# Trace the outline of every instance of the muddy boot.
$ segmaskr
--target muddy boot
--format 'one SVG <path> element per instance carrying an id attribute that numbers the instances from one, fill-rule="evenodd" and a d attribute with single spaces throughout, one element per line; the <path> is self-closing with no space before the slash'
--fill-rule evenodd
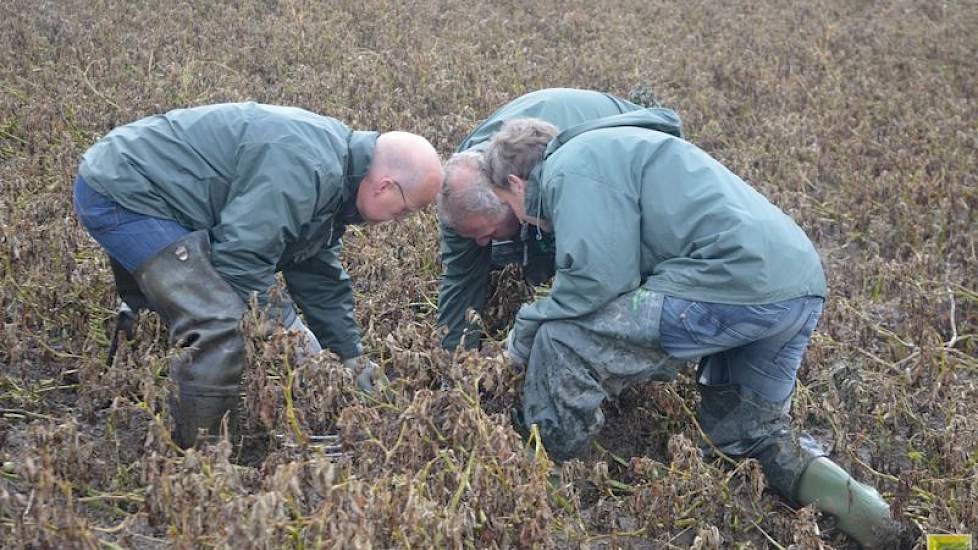
<path id="1" fill-rule="evenodd" d="M 812 504 L 818 509 L 835 517 L 837 527 L 860 544 L 863 548 L 874 549 L 910 547 L 902 540 L 903 534 L 900 524 L 892 519 L 889 507 L 876 490 L 855 480 L 839 466 L 827 458 L 821 457 L 811 462 L 801 477 L 797 489 L 796 500 L 803 505 Z"/>
<path id="2" fill-rule="evenodd" d="M 176 443 L 185 449 L 194 445 L 200 429 L 205 429 L 213 439 L 221 434 L 223 422 L 227 416 L 227 429 L 233 440 L 236 427 L 240 380 L 244 364 L 244 347 L 239 324 L 246 307 L 232 288 L 220 276 L 210 262 L 211 249 L 207 231 L 199 231 L 186 235 L 163 250 L 140 267 L 134 275 L 142 291 L 167 324 L 170 344 L 176 348 L 176 355 L 172 361 L 170 374 L 180 389 L 171 410 L 174 422 L 173 436 Z"/>
<path id="3" fill-rule="evenodd" d="M 752 457 L 758 460 L 764 470 L 768 485 L 788 499 L 793 499 L 798 481 L 811 461 L 826 454 L 808 434 L 796 434 L 790 425 L 789 411 L 791 397 L 779 402 L 769 401 L 748 388 L 733 384 L 706 385 L 701 383 L 699 387 L 701 398 L 699 417 L 702 428 L 718 450 L 734 458 Z M 714 449 L 708 445 L 703 450 L 708 454 Z"/>
<path id="4" fill-rule="evenodd" d="M 700 384 L 701 404 L 699 413 L 701 426 L 719 450 L 734 458 L 753 457 L 760 463 L 769 486 L 790 501 L 804 505 L 813 504 L 817 509 L 836 517 L 838 528 L 867 548 L 901 548 L 899 524 L 890 518 L 889 508 L 875 490 L 854 480 L 843 470 L 826 457 L 824 452 L 812 438 L 804 433 L 796 434 L 789 424 L 790 397 L 781 402 L 770 402 L 746 387 L 730 384 L 708 385 Z"/>

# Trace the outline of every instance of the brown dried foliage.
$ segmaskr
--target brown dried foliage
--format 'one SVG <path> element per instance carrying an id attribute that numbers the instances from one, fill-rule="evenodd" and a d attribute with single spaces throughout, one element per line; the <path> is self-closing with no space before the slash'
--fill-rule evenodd
<path id="1" fill-rule="evenodd" d="M 296 366 L 282 338 L 250 340 L 242 441 L 182 453 L 168 440 L 165 330 L 153 315 L 145 317 L 112 366 L 103 365 L 115 302 L 105 258 L 73 217 L 69 191 L 80 154 L 111 127 L 170 108 L 224 101 L 254 100 L 307 107 L 365 129 L 407 129 L 428 136 L 445 155 L 484 116 L 509 99 L 539 87 L 574 86 L 625 94 L 639 83 L 683 115 L 689 138 L 745 177 L 801 223 L 822 252 L 833 295 L 803 368 L 794 406 L 795 421 L 830 445 L 835 459 L 885 493 L 901 518 L 929 532 L 975 532 L 978 527 L 978 393 L 976 257 L 978 12 L 973 2 L 764 2 L 730 6 L 699 0 L 676 6 L 656 2 L 408 3 L 375 0 L 317 3 L 288 0 L 184 3 L 68 0 L 44 3 L 14 0 L 0 4 L 0 311 L 0 546 L 37 548 L 160 547 L 542 547 L 846 548 L 850 544 L 811 510 L 795 511 L 767 492 L 756 462 L 733 467 L 704 461 L 696 451 L 695 390 L 686 376 L 674 385 L 636 387 L 607 407 L 608 426 L 592 456 L 555 469 L 534 442 L 527 446 L 511 429 L 507 410 L 517 402 L 522 376 L 503 365 L 496 341 L 479 353 L 451 356 L 437 348 L 437 224 L 430 210 L 398 226 L 351 229 L 343 258 L 354 279 L 367 350 L 395 379 L 380 398 L 365 401 L 334 359 Z M 503 276 L 486 319 L 492 336 L 501 336 L 524 288 Z M 308 435 L 338 431 L 343 456 L 327 455 Z"/>

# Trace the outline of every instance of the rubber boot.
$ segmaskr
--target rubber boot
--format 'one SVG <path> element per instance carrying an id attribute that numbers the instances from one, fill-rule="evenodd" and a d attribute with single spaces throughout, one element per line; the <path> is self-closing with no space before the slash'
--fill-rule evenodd
<path id="1" fill-rule="evenodd" d="M 140 289 L 167 324 L 170 344 L 177 349 L 171 364 L 170 375 L 178 385 L 178 393 L 171 405 L 174 441 L 183 448 L 192 447 L 197 441 L 200 430 L 206 430 L 212 440 L 220 435 L 227 416 L 226 429 L 234 441 L 237 425 L 237 412 L 244 361 L 244 343 L 238 325 L 247 307 L 229 284 L 220 277 L 210 261 L 211 249 L 207 231 L 198 231 L 186 235 L 164 249 L 141 266 L 134 274 Z"/>
<path id="2" fill-rule="evenodd" d="M 798 486 L 796 500 L 803 505 L 812 504 L 818 509 L 835 517 L 837 527 L 866 549 L 901 548 L 901 526 L 891 518 L 890 508 L 874 488 L 858 482 L 839 466 L 827 458 L 821 457 L 811 462 L 801 477 Z"/>
<path id="3" fill-rule="evenodd" d="M 124 266 L 112 257 L 108 256 L 115 283 L 116 291 L 121 300 L 117 313 L 115 326 L 112 332 L 112 337 L 106 363 L 107 367 L 112 365 L 122 339 L 131 340 L 134 335 L 135 325 L 141 311 L 153 308 L 141 291 L 133 275 L 126 270 Z"/>
<path id="4" fill-rule="evenodd" d="M 750 389 L 737 384 L 724 384 L 708 385 L 699 383 L 701 402 L 698 414 L 702 428 L 713 444 L 704 447 L 704 451 L 708 456 L 714 448 L 733 458 L 754 457 L 762 466 L 768 486 L 790 500 L 794 498 L 799 479 L 812 461 L 826 454 L 819 446 L 815 440 L 805 433 L 796 433 L 789 423 L 790 397 L 778 402 L 769 401 Z"/>
<path id="5" fill-rule="evenodd" d="M 842 469 L 826 457 L 824 452 L 808 434 L 795 432 L 790 425 L 789 415 L 790 397 L 781 402 L 768 401 L 748 388 L 732 384 L 707 385 L 700 383 L 699 388 L 702 398 L 699 414 L 701 425 L 717 449 L 734 458 L 753 457 L 762 465 L 768 485 L 788 500 L 804 505 L 812 504 L 818 509 L 835 517 L 838 528 L 866 548 L 902 548 L 900 525 L 891 519 L 888 506 L 874 489 L 857 482 Z"/>

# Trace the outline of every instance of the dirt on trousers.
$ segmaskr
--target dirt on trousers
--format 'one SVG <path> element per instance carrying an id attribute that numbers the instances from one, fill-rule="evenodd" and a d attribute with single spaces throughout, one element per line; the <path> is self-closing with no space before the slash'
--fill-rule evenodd
<path id="1" fill-rule="evenodd" d="M 449 354 L 438 347 L 438 223 L 433 207 L 397 225 L 349 229 L 341 257 L 354 283 L 365 348 L 396 380 L 376 399 L 363 399 L 339 362 L 327 357 L 296 366 L 282 334 L 268 341 L 251 337 L 243 393 L 244 442 L 182 452 L 169 441 L 167 334 L 155 314 L 143 317 L 110 366 L 105 363 L 116 304 L 107 258 L 74 217 L 70 192 L 81 153 L 113 127 L 174 108 L 236 100 L 299 106 L 337 118 L 357 129 L 408 130 L 428 137 L 444 157 L 496 107 L 528 91 L 557 86 L 597 89 L 625 97 L 636 87 L 681 114 L 688 138 L 737 173 L 797 221 L 817 245 L 830 283 L 825 312 L 802 367 L 792 410 L 795 425 L 816 435 L 838 463 L 885 494 L 897 517 L 929 533 L 978 533 L 978 253 L 978 127 L 978 10 L 973 2 L 849 1 L 714 3 L 540 1 L 531 3 L 245 0 L 223 3 L 69 0 L 57 3 L 9 0 L 0 11 L 0 548 L 401 548 L 855 548 L 824 516 L 794 508 L 767 490 L 758 464 L 704 461 L 694 412 L 698 398 L 690 367 L 674 383 L 638 385 L 605 406 L 606 426 L 587 457 L 555 467 L 535 438 L 522 440 L 510 425 L 510 409 L 519 402 L 523 374 L 503 362 L 500 343 L 519 304 L 533 295 L 508 272 L 497 278 L 486 313 L 487 339 L 480 352 Z M 339 433 L 339 457 L 309 437 Z"/>

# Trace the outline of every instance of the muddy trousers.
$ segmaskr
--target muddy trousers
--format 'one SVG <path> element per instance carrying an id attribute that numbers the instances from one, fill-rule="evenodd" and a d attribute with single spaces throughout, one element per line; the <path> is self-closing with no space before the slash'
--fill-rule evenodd
<path id="1" fill-rule="evenodd" d="M 671 381 L 687 360 L 700 358 L 699 387 L 702 397 L 698 420 L 712 443 L 705 450 L 716 449 L 734 458 L 754 457 L 762 464 L 770 485 L 788 499 L 794 499 L 798 481 L 810 461 L 824 454 L 808 436 L 795 434 L 790 426 L 788 412 L 796 370 L 821 310 L 821 298 L 803 298 L 761 306 L 735 306 L 678 300 L 641 287 L 583 318 L 544 322 L 536 333 L 527 368 L 522 415 L 526 425 L 537 424 L 548 451 L 559 461 L 579 454 L 604 424 L 601 402 L 635 384 L 652 381 Z"/>

